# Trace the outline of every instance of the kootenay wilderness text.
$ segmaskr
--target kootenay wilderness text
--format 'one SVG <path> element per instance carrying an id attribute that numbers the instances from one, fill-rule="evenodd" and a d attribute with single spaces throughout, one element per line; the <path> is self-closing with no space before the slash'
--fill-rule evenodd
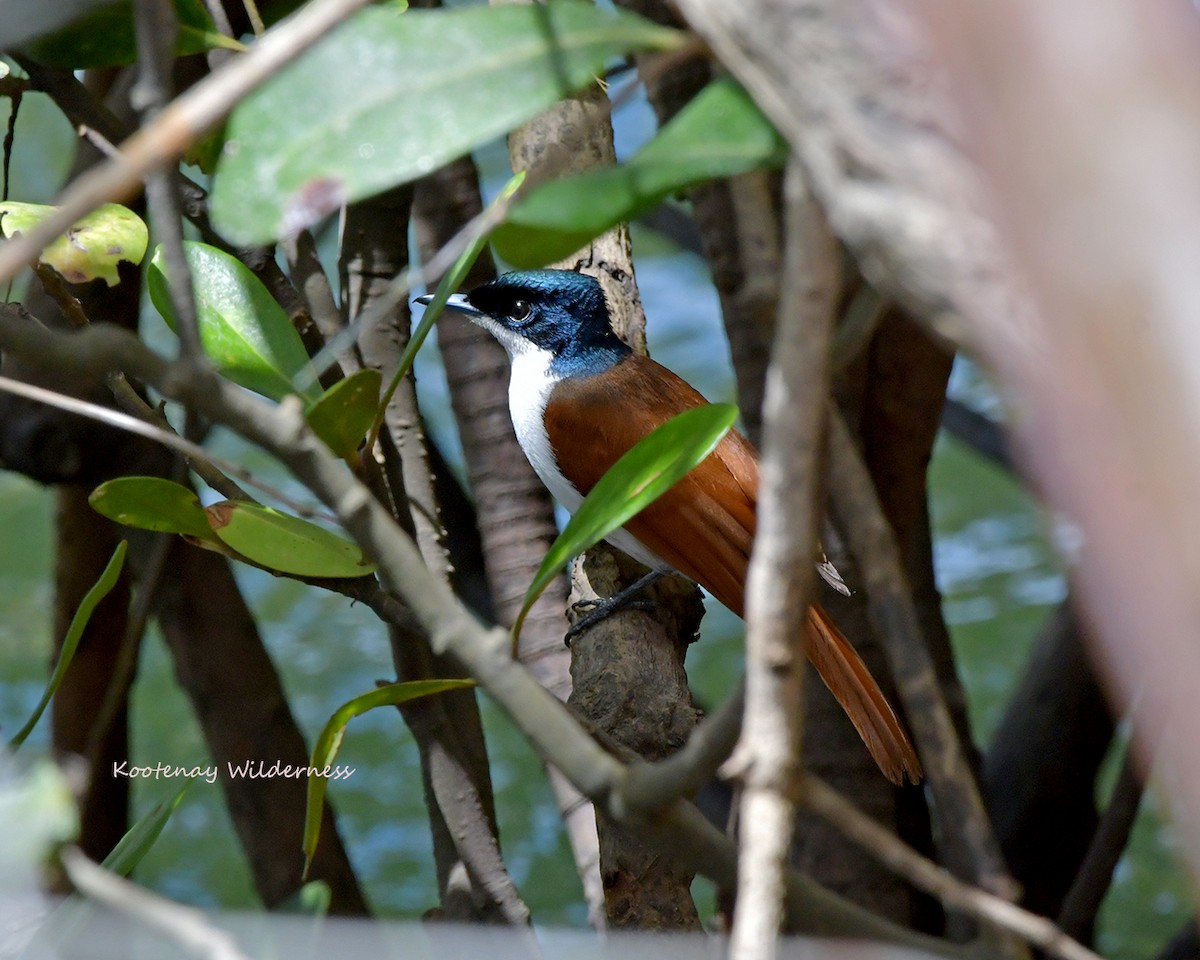
<path id="1" fill-rule="evenodd" d="M 297 779 L 319 776 L 332 780 L 346 780 L 356 772 L 356 768 L 338 765 L 321 767 L 301 766 L 286 764 L 282 761 L 249 760 L 239 763 L 227 762 L 228 776 L 232 779 L 241 778 L 250 779 L 292 778 Z M 216 782 L 219 770 L 218 765 L 192 766 L 165 763 L 161 762 L 139 766 L 132 765 L 127 760 L 113 763 L 113 777 L 163 779 L 185 777 L 202 778 L 211 783 Z"/>

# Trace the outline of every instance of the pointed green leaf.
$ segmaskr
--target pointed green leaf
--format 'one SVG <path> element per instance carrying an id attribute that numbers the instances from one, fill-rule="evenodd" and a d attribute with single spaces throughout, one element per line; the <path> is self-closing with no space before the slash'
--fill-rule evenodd
<path id="1" fill-rule="evenodd" d="M 43 65 L 73 70 L 132 64 L 137 58 L 133 2 L 107 3 L 76 18 L 61 29 L 34 42 L 29 48 L 30 55 Z M 181 56 L 218 48 L 244 50 L 245 46 L 234 39 L 218 33 L 201 0 L 174 0 L 180 27 L 175 53 Z"/>
<path id="2" fill-rule="evenodd" d="M 50 243 L 40 254 L 40 262 L 50 266 L 71 283 L 82 283 L 103 278 L 109 287 L 119 283 L 118 266 L 120 262 L 140 263 L 145 256 L 148 240 L 146 224 L 127 207 L 111 203 L 102 205 L 77 222 L 62 236 Z M 56 212 L 57 207 L 8 201 L 0 204 L 0 229 L 5 237 L 11 238 L 31 228 Z"/>
<path id="3" fill-rule="evenodd" d="M 185 242 L 184 247 L 193 282 L 202 346 L 218 370 L 232 381 L 277 401 L 296 390 L 293 384 L 297 373 L 308 365 L 309 357 L 286 313 L 261 282 L 243 263 L 221 250 L 199 242 Z M 148 287 L 152 301 L 172 329 L 177 328 L 169 291 L 162 247 L 157 248 L 148 269 Z M 315 385 L 303 394 L 308 401 L 317 401 L 321 390 Z"/>
<path id="4" fill-rule="evenodd" d="M 193 774 L 173 795 L 161 800 L 142 816 L 122 837 L 100 865 L 121 876 L 128 876 L 154 844 L 187 791 L 198 777 Z"/>
<path id="5" fill-rule="evenodd" d="M 398 13 L 387 9 L 366 9 L 245 99 L 233 113 L 210 199 L 213 223 L 235 243 L 259 243 L 298 232 L 345 204 L 422 175 L 519 125 L 564 97 L 594 81 L 609 60 L 633 51 L 674 49 L 684 36 L 626 12 L 568 0 L 543 4 L 512 4 Z M 370 83 L 346 64 L 369 66 Z"/>
<path id="6" fill-rule="evenodd" d="M 758 168 L 780 166 L 786 160 L 787 146 L 747 93 L 730 77 L 712 82 L 627 163 L 548 182 L 520 201 L 493 235 L 493 246 L 500 256 L 518 268 L 537 267 L 564 258 L 617 223 L 630 220 L 684 188 L 709 179 L 732 176 Z"/>
<path id="7" fill-rule="evenodd" d="M 115 522 L 141 529 L 188 535 L 204 539 L 213 539 L 214 535 L 199 500 L 194 491 L 180 484 L 158 477 L 134 476 L 113 479 L 98 486 L 89 496 L 89 504 L 99 513 Z"/>
<path id="8" fill-rule="evenodd" d="M 346 727 L 351 719 L 377 707 L 396 706 L 418 698 L 446 691 L 469 688 L 475 685 L 472 679 L 446 679 L 404 682 L 386 685 L 354 698 L 340 706 L 328 720 L 318 737 L 312 751 L 310 768 L 323 772 L 309 774 L 303 845 L 306 875 L 319 838 L 327 779 L 343 739 Z"/>
<path id="9" fill-rule="evenodd" d="M 382 378 L 380 371 L 373 369 L 363 369 L 340 381 L 323 394 L 306 415 L 309 426 L 342 459 L 349 460 L 354 456 L 371 426 L 378 408 Z"/>
<path id="10" fill-rule="evenodd" d="M 65 675 L 92 614 L 97 606 L 116 584 L 123 566 L 127 545 L 126 541 L 121 541 L 95 584 L 88 590 L 76 610 L 62 643 L 58 659 L 41 700 L 26 723 L 10 741 L 8 746 L 14 751 L 24 742 L 35 727 Z"/>
<path id="11" fill-rule="evenodd" d="M 529 588 L 513 628 L 514 645 L 529 609 L 556 575 L 571 558 L 585 551 L 619 528 L 665 492 L 707 457 L 733 425 L 738 415 L 737 407 L 729 404 L 706 404 L 681 413 L 646 436 L 617 461 L 593 487 L 546 555 Z"/>
<path id="12" fill-rule="evenodd" d="M 226 500 L 205 508 L 212 529 L 219 540 L 248 559 L 269 569 L 296 576 L 339 578 L 364 576 L 374 572 L 375 566 L 365 558 L 357 545 L 312 523 L 257 504 Z"/>

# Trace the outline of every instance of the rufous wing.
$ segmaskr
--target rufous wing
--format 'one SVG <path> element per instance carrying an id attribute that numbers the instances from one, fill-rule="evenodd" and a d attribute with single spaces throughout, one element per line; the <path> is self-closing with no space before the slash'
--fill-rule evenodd
<path id="1" fill-rule="evenodd" d="M 626 530 L 671 567 L 702 585 L 735 614 L 744 616 L 744 587 L 754 535 L 759 471 L 756 451 L 740 433 L 731 430 L 706 460 L 624 526 Z M 584 495 L 616 461 L 642 438 L 677 414 L 707 401 L 675 374 L 649 358 L 630 356 L 600 375 L 564 379 L 554 389 L 545 408 L 545 426 L 560 472 Z M 903 727 L 864 662 L 818 604 L 808 612 L 807 655 L 841 705 L 885 776 L 898 785 L 907 777 L 915 784 L 921 777 L 921 765 Z"/>

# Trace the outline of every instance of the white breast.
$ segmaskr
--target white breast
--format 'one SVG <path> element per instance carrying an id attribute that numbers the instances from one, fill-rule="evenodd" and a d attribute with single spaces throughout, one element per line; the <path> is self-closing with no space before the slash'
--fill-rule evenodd
<path id="1" fill-rule="evenodd" d="M 510 413 L 518 440 L 533 468 L 554 498 L 573 514 L 584 499 L 559 469 L 554 452 L 545 428 L 545 411 L 551 392 L 562 378 L 551 370 L 552 354 L 524 340 L 516 340 L 511 344 L 502 340 L 508 350 L 511 361 L 511 376 L 509 390 Z M 622 528 L 609 535 L 605 540 L 652 569 L 669 571 L 673 568 L 646 548 Z"/>

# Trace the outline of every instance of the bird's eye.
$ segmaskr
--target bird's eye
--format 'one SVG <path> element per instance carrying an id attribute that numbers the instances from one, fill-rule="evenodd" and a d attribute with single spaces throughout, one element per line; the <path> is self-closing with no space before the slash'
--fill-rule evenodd
<path id="1" fill-rule="evenodd" d="M 527 301 L 521 300 L 516 300 L 509 313 L 509 317 L 514 321 L 519 323 L 528 319 L 531 313 L 531 306 Z"/>

